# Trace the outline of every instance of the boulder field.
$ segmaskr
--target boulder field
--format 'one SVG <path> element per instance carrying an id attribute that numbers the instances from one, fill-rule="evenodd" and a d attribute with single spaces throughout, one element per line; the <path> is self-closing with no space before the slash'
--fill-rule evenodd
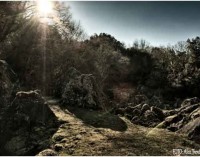
<path id="1" fill-rule="evenodd" d="M 130 104 L 125 107 L 120 107 L 115 109 L 114 112 L 115 114 L 119 114 L 128 118 L 132 123 L 148 127 L 152 127 L 161 128 L 167 129 L 171 131 L 187 135 L 189 139 L 191 139 L 199 143 L 200 139 L 200 99 L 196 97 L 192 98 L 185 99 L 181 104 L 181 107 L 171 110 L 163 110 L 159 108 L 154 106 L 150 106 L 147 104 L 140 104 L 135 106 L 131 106 L 131 104 Z"/>

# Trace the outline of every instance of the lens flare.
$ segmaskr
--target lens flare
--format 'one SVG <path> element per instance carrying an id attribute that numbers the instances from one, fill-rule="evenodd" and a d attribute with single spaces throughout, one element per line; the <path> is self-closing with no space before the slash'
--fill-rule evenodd
<path id="1" fill-rule="evenodd" d="M 52 1 L 46 0 L 39 0 L 37 1 L 38 11 L 40 15 L 46 17 L 50 15 L 48 14 L 51 14 L 53 10 L 53 6 L 51 2 Z"/>

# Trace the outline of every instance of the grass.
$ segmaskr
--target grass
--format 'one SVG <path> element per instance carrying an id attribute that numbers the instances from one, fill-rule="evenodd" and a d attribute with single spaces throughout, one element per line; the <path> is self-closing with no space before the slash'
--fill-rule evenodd
<path id="1" fill-rule="evenodd" d="M 54 135 L 53 143 L 51 147 L 53 148 L 55 144 L 63 144 L 63 149 L 59 151 L 59 155 L 76 155 L 80 156 L 85 155 L 101 155 L 110 156 L 114 155 L 118 156 L 131 155 L 173 155 L 173 149 L 179 148 L 186 149 L 200 149 L 199 145 L 189 140 L 183 135 L 177 134 L 163 129 L 155 128 L 148 128 L 133 124 L 127 119 L 106 113 L 102 112 L 90 111 L 82 109 L 68 109 L 64 111 L 56 105 L 50 105 L 51 109 L 53 110 L 57 117 L 63 121 L 63 123 L 58 130 Z M 62 135 L 64 139 L 55 140 L 55 136 Z"/>

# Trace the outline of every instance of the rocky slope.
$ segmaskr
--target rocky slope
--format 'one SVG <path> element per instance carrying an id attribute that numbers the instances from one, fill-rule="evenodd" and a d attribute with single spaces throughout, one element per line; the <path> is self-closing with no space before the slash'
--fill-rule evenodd
<path id="1" fill-rule="evenodd" d="M 157 125 L 159 126 L 156 127 L 162 128 L 166 128 L 169 130 L 179 133 L 185 134 L 187 135 L 189 139 L 196 141 L 198 143 L 200 143 L 200 99 L 199 99 L 196 97 L 188 99 L 187 99 L 182 102 L 181 107 L 176 109 L 172 111 L 164 111 L 170 116 L 167 116 L 163 122 Z"/>
<path id="2" fill-rule="evenodd" d="M 199 149 L 200 145 L 197 144 L 187 139 L 184 135 L 178 134 L 168 131 L 164 129 L 153 128 L 149 128 L 133 124 L 125 118 L 120 117 L 107 113 L 100 111 L 95 111 L 78 108 L 69 107 L 63 110 L 59 106 L 59 102 L 50 100 L 49 99 L 48 103 L 51 109 L 62 123 L 55 134 L 51 138 L 52 143 L 48 148 L 37 154 L 40 155 L 105 155 L 173 155 L 173 149 L 177 148 L 188 149 Z"/>
<path id="3" fill-rule="evenodd" d="M 96 84 L 94 75 L 88 74 L 81 74 L 73 69 L 71 71 L 66 82 L 63 85 L 62 99 L 58 101 L 51 99 L 44 98 L 38 90 L 25 92 L 25 91 L 15 92 L 16 77 L 14 73 L 4 61 L 0 61 L 0 103 L 0 155 L 92 155 L 173 155 L 173 149 L 179 148 L 186 149 L 200 149 L 199 141 L 200 133 L 200 125 L 199 121 L 200 115 L 200 100 L 197 98 L 187 99 L 182 103 L 181 107 L 173 110 L 163 110 L 152 105 L 148 105 L 145 101 L 140 102 L 135 100 L 135 103 L 113 109 L 112 112 L 106 110 L 102 93 Z"/>
<path id="4" fill-rule="evenodd" d="M 200 99 L 196 97 L 188 99 L 186 99 L 181 103 L 181 107 L 171 110 L 163 110 L 157 107 L 148 105 L 149 104 L 143 103 L 137 105 L 127 104 L 129 105 L 119 107 L 114 109 L 112 112 L 118 115 L 118 114 L 124 116 L 129 119 L 132 123 L 148 127 L 153 127 L 167 129 L 173 132 L 181 133 L 187 135 L 188 138 L 195 141 L 199 144 L 200 138 Z"/>

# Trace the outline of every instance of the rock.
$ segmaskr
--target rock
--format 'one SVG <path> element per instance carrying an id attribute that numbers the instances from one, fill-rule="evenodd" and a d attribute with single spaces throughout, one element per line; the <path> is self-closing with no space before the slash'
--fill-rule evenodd
<path id="1" fill-rule="evenodd" d="M 39 123 L 43 124 L 47 123 L 51 120 L 55 120 L 56 119 L 54 114 L 45 102 L 45 101 L 40 94 L 39 94 L 35 91 L 31 91 L 27 92 L 21 91 L 16 94 L 16 96 L 9 109 L 11 113 L 16 112 L 13 110 L 17 110 L 19 115 L 19 113 L 24 115 L 27 118 L 25 119 L 31 123 Z"/>
<path id="2" fill-rule="evenodd" d="M 175 110 L 163 110 L 163 113 L 165 117 L 171 116 L 177 114 L 179 112 Z"/>
<path id="3" fill-rule="evenodd" d="M 76 135 L 75 140 L 81 140 L 82 136 L 80 135 Z"/>
<path id="4" fill-rule="evenodd" d="M 72 156 L 73 156 L 73 154 L 75 150 L 74 148 L 70 148 L 69 150 L 68 148 L 68 154 Z M 86 156 L 87 156 L 87 155 L 86 154 Z"/>
<path id="5" fill-rule="evenodd" d="M 182 102 L 181 106 L 183 106 L 181 107 L 188 106 L 195 104 L 200 103 L 200 99 L 196 97 L 192 98 L 186 99 Z"/>
<path id="6" fill-rule="evenodd" d="M 151 109 L 151 111 L 155 113 L 156 114 L 158 119 L 162 120 L 166 117 L 165 116 L 163 112 L 160 108 L 152 106 Z"/>
<path id="7" fill-rule="evenodd" d="M 180 133 L 185 134 L 191 139 L 194 140 L 199 143 L 200 143 L 200 117 L 199 117 L 194 120 L 192 120 L 189 122 L 179 130 L 176 132 Z"/>
<path id="8" fill-rule="evenodd" d="M 144 117 L 148 119 L 156 119 L 156 116 L 154 112 L 150 110 L 148 110 L 144 113 Z"/>
<path id="9" fill-rule="evenodd" d="M 134 116 L 131 120 L 131 122 L 135 123 L 139 121 L 139 117 L 138 116 Z"/>
<path id="10" fill-rule="evenodd" d="M 149 105 L 145 104 L 139 104 L 135 106 L 127 106 L 125 109 L 125 117 L 127 117 L 132 123 L 141 125 L 149 127 L 153 127 L 160 123 L 163 118 L 164 118 L 164 114 L 163 114 L 162 110 L 156 107 L 152 109 Z"/>
<path id="11" fill-rule="evenodd" d="M 65 136 L 60 134 L 54 134 L 53 138 L 52 136 L 53 141 L 60 141 L 65 138 Z"/>
<path id="12" fill-rule="evenodd" d="M 54 151 L 59 151 L 63 149 L 63 145 L 59 144 L 55 144 L 54 149 L 56 150 Z"/>
<path id="13" fill-rule="evenodd" d="M 186 117 L 185 117 L 181 114 L 177 114 L 170 116 L 166 118 L 165 119 L 164 123 L 167 129 L 174 132 L 181 128 L 186 122 Z"/>
<path id="14" fill-rule="evenodd" d="M 53 133 L 48 131 L 52 128 L 57 127 L 57 118 L 51 110 L 47 105 L 41 95 L 34 91 L 28 92 L 18 92 L 13 102 L 10 104 L 2 115 L 0 126 L 0 154 L 2 153 L 5 155 L 34 155 L 32 154 L 37 146 L 37 148 L 43 148 L 40 146 L 47 146 L 42 142 L 47 140 Z"/>
<path id="15" fill-rule="evenodd" d="M 137 106 L 132 106 L 129 104 L 127 105 L 130 105 L 126 107 L 125 110 L 126 113 L 130 113 L 131 114 L 135 109 L 140 110 L 141 110 L 141 109 L 143 105 L 141 104 L 135 105 Z"/>
<path id="16" fill-rule="evenodd" d="M 179 113 L 186 114 L 190 113 L 199 107 L 200 107 L 200 103 L 198 104 L 196 104 L 182 107 L 181 109 L 180 107 Z"/>
<path id="17" fill-rule="evenodd" d="M 166 121 L 168 125 L 169 124 L 175 123 L 181 120 L 182 119 L 182 115 L 180 114 L 176 114 L 165 118 L 165 123 Z"/>
<path id="18" fill-rule="evenodd" d="M 133 114 L 132 113 L 135 108 L 136 107 L 131 106 L 127 106 L 125 109 L 125 113 L 129 114 Z"/>
<path id="19" fill-rule="evenodd" d="M 134 108 L 141 109 L 143 105 L 144 104 L 139 104 L 135 106 L 134 107 Z"/>
<path id="20" fill-rule="evenodd" d="M 199 98 L 195 97 L 193 98 L 184 100 L 180 108 L 174 110 L 166 111 L 165 109 L 164 114 L 166 115 L 164 116 L 169 115 L 171 116 L 166 117 L 165 120 L 156 126 L 159 128 L 166 128 L 171 131 L 179 133 L 185 134 L 191 139 L 197 142 L 199 142 L 200 140 L 200 107 Z M 170 114 L 175 113 L 174 115 L 170 115 Z"/>
<path id="21" fill-rule="evenodd" d="M 167 126 L 167 129 L 174 132 L 178 130 L 182 127 L 183 127 L 185 122 L 185 118 L 184 116 L 181 120 L 176 123 L 173 123 L 169 125 L 168 123 L 169 126 Z"/>
<path id="22" fill-rule="evenodd" d="M 148 104 L 144 104 L 141 109 L 141 113 L 143 113 L 148 110 L 150 110 L 150 106 Z"/>
<path id="23" fill-rule="evenodd" d="M 65 138 L 61 140 L 60 143 L 65 143 L 69 142 L 69 139 Z"/>
<path id="24" fill-rule="evenodd" d="M 200 117 L 200 107 L 194 110 L 194 111 L 190 113 L 189 118 L 190 119 L 195 119 L 199 117 Z"/>
<path id="25" fill-rule="evenodd" d="M 85 108 L 94 109 L 98 109 L 102 108 L 102 95 L 100 91 L 95 80 L 95 77 L 91 74 L 81 74 L 81 75 L 74 78 L 69 81 L 66 86 L 64 92 L 62 96 L 62 99 L 63 105 L 70 105 Z"/>
<path id="26" fill-rule="evenodd" d="M 36 155 L 39 156 L 58 156 L 58 155 L 54 150 L 50 149 L 46 149 L 42 151 L 38 154 Z"/>
<path id="27" fill-rule="evenodd" d="M 138 123 L 144 125 L 142 126 L 154 127 L 160 123 L 160 120 L 159 120 L 154 112 L 150 110 L 147 110 L 144 114 L 144 115 L 140 117 L 140 123 Z"/>
<path id="28" fill-rule="evenodd" d="M 136 109 L 133 110 L 132 113 L 133 116 L 140 116 L 141 112 L 140 110 L 136 108 Z"/>

